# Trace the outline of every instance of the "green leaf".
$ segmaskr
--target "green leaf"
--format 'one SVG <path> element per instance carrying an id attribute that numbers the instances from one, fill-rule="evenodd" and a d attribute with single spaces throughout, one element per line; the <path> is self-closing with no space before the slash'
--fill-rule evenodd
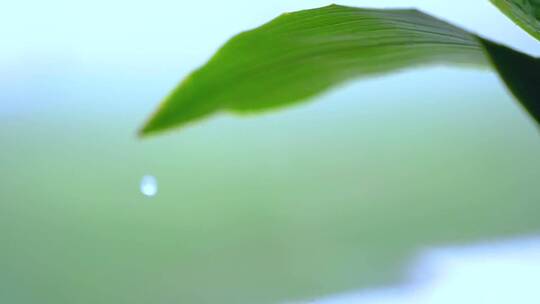
<path id="1" fill-rule="evenodd" d="M 531 57 L 522 53 L 510 49 L 506 47 L 489 41 L 484 39 L 480 40 L 486 49 L 487 53 L 498 71 L 501 77 L 507 85 L 512 93 L 520 100 L 525 109 L 532 115 L 537 122 L 540 122 L 540 59 Z"/>
<path id="2" fill-rule="evenodd" d="M 242 113 L 253 112 L 286 106 L 302 101 L 352 79 L 387 73 L 411 67 L 432 64 L 445 64 L 475 66 L 489 66 L 494 63 L 518 99 L 538 118 L 538 88 L 534 80 L 528 81 L 521 68 L 514 69 L 513 60 L 518 57 L 526 61 L 537 62 L 537 60 L 504 47 L 496 47 L 475 35 L 416 10 L 389 10 L 367 9 L 332 5 L 325 7 L 285 14 L 258 28 L 239 34 L 226 43 L 207 63 L 187 77 L 165 100 L 141 131 L 143 135 L 183 125 L 222 111 Z M 535 74 L 539 70 L 532 65 Z M 524 80 L 518 84 L 513 82 Z"/>
<path id="3" fill-rule="evenodd" d="M 540 40 L 540 0 L 491 0 L 491 2 L 501 10 L 505 14 L 518 25 L 537 39 Z"/>

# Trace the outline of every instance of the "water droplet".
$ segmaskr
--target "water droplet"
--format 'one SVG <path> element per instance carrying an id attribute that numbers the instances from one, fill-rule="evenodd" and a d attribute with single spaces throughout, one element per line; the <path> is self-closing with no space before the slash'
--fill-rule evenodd
<path id="1" fill-rule="evenodd" d="M 140 185 L 140 191 L 146 196 L 151 197 L 156 195 L 158 190 L 158 188 L 157 179 L 153 176 L 149 175 L 145 175 L 144 177 L 143 175 Z"/>

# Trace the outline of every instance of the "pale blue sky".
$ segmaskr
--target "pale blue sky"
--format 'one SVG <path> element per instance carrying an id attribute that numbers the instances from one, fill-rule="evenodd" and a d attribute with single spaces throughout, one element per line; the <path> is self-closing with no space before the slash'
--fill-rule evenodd
<path id="1" fill-rule="evenodd" d="M 82 103 L 85 96 L 97 105 L 111 95 L 111 88 L 119 95 L 113 105 L 134 110 L 138 105 L 147 114 L 165 94 L 190 71 L 204 63 L 227 39 L 241 31 L 255 27 L 284 12 L 328 5 L 334 1 L 312 0 L 293 1 L 287 0 L 259 1 L 236 0 L 224 1 L 199 0 L 191 1 L 157 0 L 153 1 L 78 1 L 56 0 L 46 1 L 26 0 L 4 2 L 0 16 L 0 35 L 3 41 L 0 56 L 0 113 L 43 110 L 49 108 L 57 112 L 62 106 L 53 106 L 63 100 L 77 100 Z M 416 7 L 475 32 L 532 54 L 540 54 L 540 44 L 512 23 L 486 0 L 471 1 L 415 0 L 342 0 L 339 4 L 363 7 Z M 415 74 L 415 82 L 435 82 L 434 87 L 463 78 L 463 83 L 471 84 L 467 78 L 475 79 L 475 87 L 497 87 L 497 80 L 487 71 L 477 71 L 471 76 L 465 72 Z M 125 94 L 132 88 L 143 84 L 147 91 L 136 96 Z M 393 87 L 399 86 L 404 80 L 394 81 L 385 79 L 386 85 Z M 98 90 L 107 96 L 95 95 Z M 109 109 L 115 110 L 108 101 Z"/>
<path id="2" fill-rule="evenodd" d="M 146 1 L 75 1 L 54 0 L 50 1 L 11 1 L 4 4 L 0 21 L 0 32 L 3 39 L 3 46 L 0 50 L 0 66 L 18 66 L 44 58 L 59 57 L 88 64 L 121 64 L 130 66 L 141 61 L 153 64 L 160 61 L 175 60 L 195 65 L 203 61 L 226 39 L 240 31 L 257 26 L 283 12 L 327 5 L 333 1 L 310 0 L 298 1 L 283 0 L 261 1 L 233 0 L 229 1 L 174 1 L 168 0 Z M 416 7 L 491 38 L 532 53 L 540 54 L 540 49 L 535 41 L 509 21 L 486 0 L 469 1 L 415 0 L 376 0 L 342 0 L 338 4 L 367 7 Z"/>

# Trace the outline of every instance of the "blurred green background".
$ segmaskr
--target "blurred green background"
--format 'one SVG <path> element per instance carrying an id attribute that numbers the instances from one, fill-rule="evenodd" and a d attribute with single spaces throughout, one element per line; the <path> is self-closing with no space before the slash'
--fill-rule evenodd
<path id="1" fill-rule="evenodd" d="M 42 24 L 36 17 L 8 32 L 9 47 L 1 51 L 0 108 L 0 303 L 281 303 L 286 300 L 306 299 L 394 282 L 402 277 L 402 267 L 421 247 L 445 244 L 458 244 L 538 233 L 540 226 L 540 161 L 540 138 L 536 124 L 518 106 L 492 72 L 437 67 L 415 70 L 347 85 L 308 104 L 258 116 L 235 117 L 224 115 L 163 136 L 141 140 L 134 133 L 156 104 L 185 73 L 199 65 L 230 35 L 265 21 L 282 12 L 328 4 L 322 1 L 264 4 L 237 1 L 227 5 L 202 1 L 186 5 L 165 1 L 154 4 L 75 5 L 56 0 L 44 9 L 52 21 Z M 501 16 L 486 34 L 507 36 L 520 49 L 529 50 L 531 42 Z M 447 19 L 482 30 L 488 23 L 465 14 L 456 20 L 459 11 L 446 10 L 450 4 L 435 0 L 429 10 L 448 13 Z M 140 179 L 147 174 L 156 176 L 160 187 L 156 197 L 146 197 L 139 192 Z M 24 3 L 11 5 L 7 25 L 24 12 Z M 486 9 L 487 16 L 496 16 L 497 10 L 480 5 L 476 12 Z"/>

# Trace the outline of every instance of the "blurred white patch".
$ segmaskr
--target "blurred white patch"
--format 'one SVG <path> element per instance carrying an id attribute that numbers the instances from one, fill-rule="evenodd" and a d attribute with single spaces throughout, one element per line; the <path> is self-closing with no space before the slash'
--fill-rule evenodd
<path id="1" fill-rule="evenodd" d="M 533 238 L 462 247 L 453 247 L 427 250 L 419 258 L 417 263 L 413 263 L 412 271 L 410 276 L 403 285 L 334 296 L 304 303 L 319 304 L 434 304 L 477 303 L 504 304 L 510 303 L 531 304 L 540 303 L 540 238 Z"/>
<path id="2" fill-rule="evenodd" d="M 156 195 L 158 190 L 158 185 L 157 180 L 154 176 L 148 175 L 146 175 L 142 177 L 140 184 L 140 191 L 146 196 L 151 197 Z"/>

